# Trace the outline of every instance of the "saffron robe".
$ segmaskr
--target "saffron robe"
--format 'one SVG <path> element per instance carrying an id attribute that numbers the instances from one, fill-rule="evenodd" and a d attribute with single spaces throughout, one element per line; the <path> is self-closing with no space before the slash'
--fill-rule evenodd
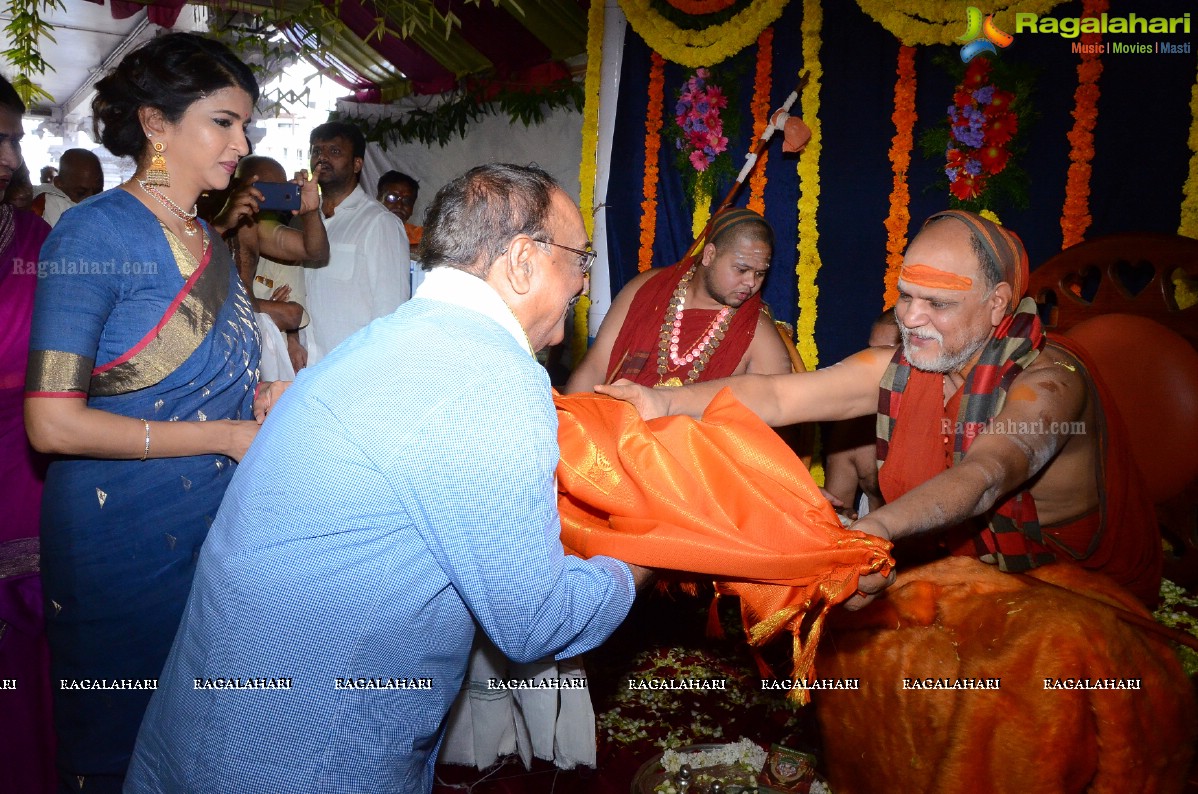
<path id="1" fill-rule="evenodd" d="M 1092 512 L 1063 524 L 1041 526 L 1043 543 L 1024 537 L 1029 552 L 1049 555 L 1058 560 L 1071 560 L 1088 569 L 1099 571 L 1130 590 L 1145 603 L 1154 604 L 1158 599 L 1162 560 L 1160 539 L 1152 506 L 1130 454 L 1126 430 L 1104 383 L 1088 362 L 1087 354 L 1075 343 L 1055 336 L 1050 343 L 1067 351 L 1082 364 L 1090 378 L 1092 400 L 1096 400 L 1096 421 L 1100 447 L 1100 465 L 1096 473 L 1100 504 L 1097 522 Z M 951 431 L 957 422 L 960 391 L 944 406 L 941 375 L 912 369 L 895 424 L 888 457 L 879 474 L 879 485 L 889 503 L 952 466 L 954 437 Z M 953 556 L 977 556 L 976 536 L 991 531 L 982 516 L 950 529 L 941 536 L 941 545 Z"/>

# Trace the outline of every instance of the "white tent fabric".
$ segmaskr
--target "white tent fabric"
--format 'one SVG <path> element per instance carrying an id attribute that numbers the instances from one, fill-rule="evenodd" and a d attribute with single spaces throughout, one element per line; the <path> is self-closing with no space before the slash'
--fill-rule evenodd
<path id="1" fill-rule="evenodd" d="M 468 127 L 466 138 L 454 138 L 444 147 L 419 143 L 392 144 L 386 149 L 375 143 L 368 144 L 362 175 L 362 184 L 369 194 L 376 195 L 378 177 L 390 169 L 413 175 L 422 188 L 411 221 L 422 226 L 425 211 L 438 189 L 453 178 L 476 165 L 492 162 L 509 162 L 522 165 L 535 163 L 556 178 L 574 199 L 578 200 L 582 115 L 575 110 L 559 108 L 549 113 L 543 123 L 528 127 L 502 116 L 488 115 Z M 338 110 L 375 116 L 384 113 L 402 115 L 413 106 L 399 103 L 383 107 L 340 104 Z"/>

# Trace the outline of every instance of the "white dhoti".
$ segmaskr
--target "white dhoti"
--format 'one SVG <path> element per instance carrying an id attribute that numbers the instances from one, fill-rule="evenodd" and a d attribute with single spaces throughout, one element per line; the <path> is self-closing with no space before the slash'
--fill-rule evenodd
<path id="1" fill-rule="evenodd" d="M 595 716 L 580 657 L 557 661 L 549 659 L 527 664 L 512 663 L 482 632 L 477 632 L 463 688 L 449 714 L 446 732 L 439 754 L 440 762 L 487 768 L 502 757 L 517 754 L 528 769 L 533 757 L 553 761 L 560 769 L 571 769 L 579 765 L 594 767 L 596 763 L 596 737 Z"/>

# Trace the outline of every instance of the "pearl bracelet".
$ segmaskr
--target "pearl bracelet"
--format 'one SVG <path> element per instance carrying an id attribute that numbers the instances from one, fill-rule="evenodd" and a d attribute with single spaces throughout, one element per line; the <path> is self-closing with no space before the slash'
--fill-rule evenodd
<path id="1" fill-rule="evenodd" d="M 141 421 L 143 422 L 145 433 L 145 444 L 143 454 L 140 460 L 145 461 L 149 455 L 151 443 L 150 428 L 149 422 L 144 417 Z"/>

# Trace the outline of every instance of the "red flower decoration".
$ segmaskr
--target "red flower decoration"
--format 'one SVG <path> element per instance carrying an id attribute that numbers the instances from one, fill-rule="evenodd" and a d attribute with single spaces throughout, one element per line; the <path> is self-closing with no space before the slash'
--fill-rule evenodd
<path id="1" fill-rule="evenodd" d="M 985 107 L 984 111 L 987 116 L 995 116 L 1008 111 L 1015 98 L 1011 92 L 996 88 L 993 93 L 990 103 Z"/>
<path id="2" fill-rule="evenodd" d="M 963 201 L 977 197 L 984 186 L 984 180 L 977 180 L 973 177 L 966 174 L 962 174 L 954 181 L 950 185 L 950 191 L 954 196 Z"/>
<path id="3" fill-rule="evenodd" d="M 1010 142 L 1018 130 L 1018 117 L 1014 114 L 1006 113 L 990 120 L 984 130 L 984 144 L 990 146 L 1003 146 Z"/>
<path id="4" fill-rule="evenodd" d="M 984 172 L 989 175 L 993 175 L 999 173 L 1005 167 L 1010 156 L 1010 152 L 1006 149 L 998 146 L 989 145 L 985 145 L 977 151 L 977 157 L 982 166 Z"/>
<path id="5" fill-rule="evenodd" d="M 966 69 L 963 84 L 965 88 L 972 89 L 980 87 L 987 82 L 990 72 L 990 64 L 986 58 L 975 58 Z"/>

